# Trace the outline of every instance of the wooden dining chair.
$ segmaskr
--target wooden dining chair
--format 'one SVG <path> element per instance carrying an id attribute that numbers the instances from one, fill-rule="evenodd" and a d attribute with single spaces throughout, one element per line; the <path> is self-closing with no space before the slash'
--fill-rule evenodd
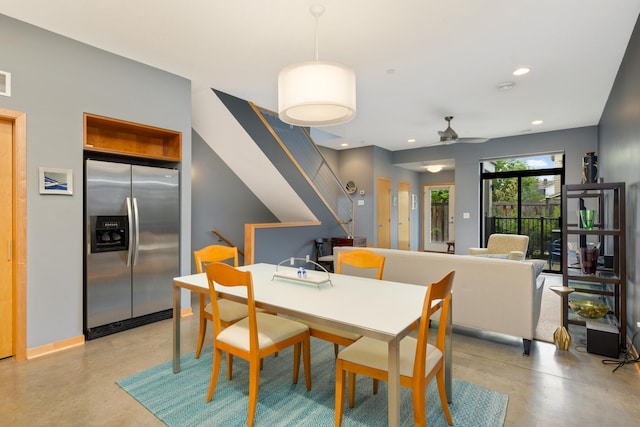
<path id="1" fill-rule="evenodd" d="M 307 326 L 297 321 L 266 313 L 256 311 L 253 290 L 252 274 L 248 271 L 242 271 L 227 264 L 215 262 L 205 267 L 213 309 L 213 324 L 214 328 L 213 341 L 214 351 L 210 384 L 206 400 L 210 402 L 215 390 L 221 365 L 222 352 L 226 352 L 229 357 L 237 356 L 249 361 L 249 381 L 248 426 L 253 426 L 258 393 L 261 359 L 290 346 L 294 346 L 293 369 L 293 383 L 296 384 L 298 380 L 300 354 L 302 349 L 306 387 L 309 392 L 311 388 L 310 353 L 310 334 Z M 241 320 L 223 329 L 221 324 L 218 294 L 214 284 L 224 287 L 246 287 L 248 316 Z"/>
<path id="2" fill-rule="evenodd" d="M 204 265 L 214 262 L 220 262 L 229 260 L 233 260 L 233 267 L 238 267 L 238 252 L 237 247 L 232 247 L 221 245 L 210 245 L 194 252 L 194 256 L 197 273 L 204 273 Z M 226 327 L 247 316 L 247 305 L 230 300 L 224 299 L 218 302 L 219 305 L 221 326 Z M 212 303 L 206 303 L 206 294 L 200 294 L 199 299 L 199 330 L 197 346 L 195 354 L 197 360 L 200 356 L 204 342 L 208 321 L 213 321 Z"/>
<path id="3" fill-rule="evenodd" d="M 338 274 L 343 274 L 344 266 L 346 265 L 360 269 L 373 269 L 374 277 L 380 281 L 382 278 L 384 269 L 385 257 L 367 249 L 353 249 L 355 250 L 343 251 L 339 251 L 337 257 L 335 271 Z"/>
<path id="4" fill-rule="evenodd" d="M 415 426 L 426 426 L 426 388 L 435 375 L 440 400 L 448 424 L 453 425 L 446 394 L 444 374 L 444 348 L 448 314 L 450 309 L 453 280 L 455 272 L 451 271 L 437 282 L 429 285 L 424 299 L 417 338 L 407 336 L 400 341 L 400 385 L 411 389 L 414 420 Z M 349 372 L 349 406 L 353 408 L 355 392 L 355 373 L 379 380 L 388 381 L 388 343 L 364 337 L 339 352 L 336 362 L 335 423 L 336 427 L 341 425 L 343 410 L 345 382 L 345 373 Z M 430 317 L 440 309 L 436 342 L 434 346 L 428 343 Z"/>
<path id="5" fill-rule="evenodd" d="M 349 251 L 340 251 L 337 256 L 335 269 L 337 274 L 341 274 L 345 265 L 351 266 L 356 269 L 370 269 L 375 278 L 379 280 L 382 278 L 384 267 L 385 257 L 369 250 L 363 249 L 357 249 Z M 302 321 L 309 326 L 311 336 L 330 342 L 334 344 L 334 352 L 337 357 L 340 345 L 347 346 L 359 339 L 360 335 L 333 328 L 318 324 L 314 322 Z M 356 270 L 351 270 L 350 273 L 356 274 Z"/>

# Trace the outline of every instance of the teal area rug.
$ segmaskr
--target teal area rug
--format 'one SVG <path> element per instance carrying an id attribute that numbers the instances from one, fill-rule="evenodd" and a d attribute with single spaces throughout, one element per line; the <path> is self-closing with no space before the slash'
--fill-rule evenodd
<path id="1" fill-rule="evenodd" d="M 173 375 L 171 362 L 167 362 L 118 381 L 116 383 L 166 424 L 172 427 L 203 426 L 246 426 L 248 395 L 247 363 L 242 359 L 234 358 L 234 376 L 232 381 L 226 380 L 226 365 L 223 360 L 220 376 L 212 402 L 207 404 L 205 400 L 210 379 L 212 354 L 210 348 L 204 349 L 199 360 L 195 359 L 193 353 L 181 357 L 181 373 Z M 270 357 L 265 360 L 261 376 L 255 422 L 255 426 L 333 426 L 334 418 L 335 368 L 332 344 L 312 338 L 312 390 L 307 393 L 301 366 L 299 384 L 292 384 L 292 348 L 281 352 L 277 357 Z M 499 427 L 504 425 L 508 396 L 462 381 L 453 379 L 453 403 L 449 406 L 456 427 Z M 381 382 L 378 394 L 372 395 L 371 379 L 358 376 L 355 408 L 349 409 L 346 401 L 343 422 L 343 426 L 387 426 L 387 402 L 386 383 Z M 441 408 L 434 380 L 428 387 L 426 401 L 428 414 L 427 421 L 429 427 L 443 427 L 448 426 Z M 413 426 L 413 420 L 410 389 L 401 388 L 401 426 Z"/>

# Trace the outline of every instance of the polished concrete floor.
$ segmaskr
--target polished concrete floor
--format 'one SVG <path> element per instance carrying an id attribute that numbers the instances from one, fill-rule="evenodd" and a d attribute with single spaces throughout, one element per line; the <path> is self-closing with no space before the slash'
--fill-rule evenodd
<path id="1" fill-rule="evenodd" d="M 571 328 L 574 341 L 569 351 L 558 351 L 553 344 L 534 341 L 530 357 L 522 357 L 522 340 L 512 337 L 472 334 L 467 331 L 455 331 L 453 345 L 453 377 L 508 394 L 509 400 L 505 426 L 640 426 L 640 373 L 638 364 L 626 365 L 613 372 L 615 365 L 603 364 L 603 358 L 586 352 L 583 330 Z M 118 380 L 172 358 L 172 324 L 170 319 L 132 330 L 86 342 L 83 346 L 20 363 L 10 358 L 0 361 L 0 426 L 151 426 L 163 424 L 114 383 Z M 182 321 L 182 350 L 185 354 L 194 350 L 197 333 L 197 314 Z"/>

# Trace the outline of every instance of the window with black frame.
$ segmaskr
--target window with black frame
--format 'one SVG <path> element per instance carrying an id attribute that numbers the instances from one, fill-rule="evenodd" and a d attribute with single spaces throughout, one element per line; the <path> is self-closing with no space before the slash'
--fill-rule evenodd
<path id="1" fill-rule="evenodd" d="M 562 272 L 561 241 L 561 189 L 564 182 L 564 155 L 560 153 L 485 160 L 481 164 L 481 224 L 480 239 L 484 247 L 490 235 L 496 233 L 528 235 L 529 239 L 527 258 L 546 260 L 545 272 Z"/>

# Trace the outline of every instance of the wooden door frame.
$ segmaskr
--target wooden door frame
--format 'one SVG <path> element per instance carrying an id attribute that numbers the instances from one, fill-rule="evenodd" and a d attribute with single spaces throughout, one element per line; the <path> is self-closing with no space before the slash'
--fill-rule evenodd
<path id="1" fill-rule="evenodd" d="M 15 360 L 20 361 L 27 360 L 26 347 L 26 234 L 26 220 L 27 216 L 26 199 L 26 113 L 0 108 L 0 117 L 13 122 L 13 193 L 12 197 L 13 215 L 13 246 L 12 250 L 13 270 L 14 301 L 15 313 L 14 324 Z"/>
<path id="2" fill-rule="evenodd" d="M 397 243 L 396 245 L 398 249 L 409 250 L 411 249 L 411 183 L 407 181 L 398 181 L 397 213 L 398 230 L 397 235 Z M 400 247 L 401 236 L 400 233 L 400 223 L 403 219 L 407 221 L 407 229 L 409 234 L 407 243 L 409 245 L 406 249 Z M 407 199 L 407 218 L 400 218 L 401 208 L 401 203 L 400 196 L 402 187 L 406 187 Z"/>
<path id="3" fill-rule="evenodd" d="M 388 213 L 389 218 L 388 221 L 388 231 L 389 235 L 388 242 L 388 248 L 392 248 L 391 241 L 391 190 L 392 182 L 390 178 L 381 177 L 377 177 L 376 182 L 376 211 L 375 234 L 376 242 L 375 246 L 385 248 L 380 243 L 380 228 L 378 225 L 380 222 L 379 212 L 380 208 L 380 200 L 382 199 L 380 191 L 380 182 L 383 181 L 387 184 L 389 188 L 388 201 L 388 206 L 386 206 Z"/>
<path id="4" fill-rule="evenodd" d="M 430 215 L 430 212 L 427 212 L 425 208 L 426 201 L 424 196 L 427 188 L 434 187 L 454 187 L 454 204 L 455 202 L 455 182 L 450 182 L 446 181 L 441 183 L 424 183 L 422 186 L 422 191 L 421 195 L 422 201 L 421 209 L 422 211 L 420 228 L 422 231 L 420 239 L 422 243 L 422 250 L 427 252 L 427 243 L 425 237 L 426 231 L 424 227 L 427 215 Z M 453 214 L 455 217 L 455 212 Z M 455 228 L 455 222 L 454 225 Z"/>

